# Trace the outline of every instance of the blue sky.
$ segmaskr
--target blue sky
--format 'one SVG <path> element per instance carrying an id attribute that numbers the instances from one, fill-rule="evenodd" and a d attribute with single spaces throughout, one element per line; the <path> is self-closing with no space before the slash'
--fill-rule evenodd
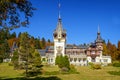
<path id="1" fill-rule="evenodd" d="M 97 34 L 98 26 L 99 23 L 100 27 L 101 37 L 107 42 L 108 38 L 112 43 L 117 44 L 118 40 L 120 40 L 120 0 L 60 0 L 61 4 L 61 9 L 60 9 L 63 27 L 67 32 L 67 43 L 70 44 L 78 44 L 89 43 L 93 42 L 96 38 Z M 35 37 L 39 37 L 38 36 L 41 38 L 44 37 L 47 39 L 51 39 L 49 40 L 53 41 L 53 32 L 57 25 L 58 17 L 58 0 L 31 0 L 31 3 L 32 1 L 34 7 L 38 9 L 35 11 L 34 12 L 34 16 L 30 19 L 30 23 L 29 28 L 21 28 L 13 30 L 14 31 L 18 33 L 27 31 L 29 34 Z"/>

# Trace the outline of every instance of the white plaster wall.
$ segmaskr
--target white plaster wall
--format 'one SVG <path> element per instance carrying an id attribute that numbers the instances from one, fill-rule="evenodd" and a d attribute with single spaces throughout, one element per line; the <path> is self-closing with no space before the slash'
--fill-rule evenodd
<path id="1" fill-rule="evenodd" d="M 91 57 L 89 55 L 87 58 L 88 63 L 91 62 Z"/>
<path id="2" fill-rule="evenodd" d="M 64 57 L 65 53 L 65 39 L 64 39 L 59 42 L 58 40 L 54 40 L 54 55 L 56 59 L 57 51 L 57 47 L 60 46 L 62 47 L 62 52 L 61 52 Z"/>
<path id="3" fill-rule="evenodd" d="M 96 57 L 95 62 L 100 62 L 100 57 Z"/>
<path id="4" fill-rule="evenodd" d="M 108 63 L 112 63 L 112 62 L 111 58 L 108 58 Z"/>

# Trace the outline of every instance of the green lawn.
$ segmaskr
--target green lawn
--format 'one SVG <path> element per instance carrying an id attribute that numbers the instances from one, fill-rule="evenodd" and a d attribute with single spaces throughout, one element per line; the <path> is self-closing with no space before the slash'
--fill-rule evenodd
<path id="1" fill-rule="evenodd" d="M 83 67 L 77 66 L 76 68 L 79 73 L 80 74 L 65 74 L 49 75 L 45 75 L 45 74 L 37 76 L 38 77 L 34 77 L 31 79 L 42 80 L 120 80 L 120 76 L 114 75 L 109 74 L 108 71 L 120 71 L 120 68 L 116 67 L 109 66 L 105 67 L 101 67 L 103 68 L 99 70 L 93 70 L 89 68 L 91 67 Z M 14 70 L 12 66 L 8 66 L 8 65 L 7 63 L 4 63 L 0 64 L 0 79 L 4 79 L 9 80 L 9 79 L 14 80 L 12 79 L 16 80 L 20 79 L 18 80 L 24 80 L 22 79 L 26 80 L 23 75 L 23 72 L 25 71 L 18 70 Z M 43 72 L 48 72 L 59 71 L 59 68 L 56 66 L 44 66 L 43 68 Z"/>
<path id="2" fill-rule="evenodd" d="M 22 77 L 23 75 L 23 71 L 21 70 L 15 70 L 14 71 L 13 66 L 8 66 L 8 64 L 7 63 L 4 63 L 0 64 L 0 78 L 9 78 Z"/>

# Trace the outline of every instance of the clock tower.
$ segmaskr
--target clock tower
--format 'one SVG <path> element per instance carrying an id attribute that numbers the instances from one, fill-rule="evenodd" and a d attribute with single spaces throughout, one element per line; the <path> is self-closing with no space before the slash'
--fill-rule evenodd
<path id="1" fill-rule="evenodd" d="M 65 31 L 62 27 L 62 20 L 60 14 L 60 9 L 59 11 L 59 15 L 58 20 L 57 27 L 54 31 L 53 35 L 54 41 L 54 58 L 56 59 L 57 56 L 62 55 L 64 56 L 65 54 L 66 38 L 66 29 Z M 59 10 L 60 8 L 60 3 L 59 5 Z"/>

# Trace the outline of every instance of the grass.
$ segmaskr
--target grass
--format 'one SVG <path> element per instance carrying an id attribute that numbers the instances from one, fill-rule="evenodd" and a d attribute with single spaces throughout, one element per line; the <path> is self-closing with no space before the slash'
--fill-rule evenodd
<path id="1" fill-rule="evenodd" d="M 33 77 L 29 79 L 32 80 L 32 79 L 35 80 L 120 80 L 120 76 L 116 75 L 112 75 L 109 73 L 107 72 L 114 71 L 120 71 L 120 68 L 118 67 L 106 66 L 108 67 L 102 67 L 102 69 L 96 70 L 90 69 L 90 67 L 84 67 L 76 66 L 77 72 L 79 72 L 79 74 L 56 74 L 59 70 L 60 69 L 56 66 L 44 66 L 43 69 L 43 73 L 47 72 L 52 73 L 54 74 L 49 75 L 45 75 L 45 74 L 37 76 L 38 77 Z M 13 70 L 13 67 L 12 66 L 8 66 L 8 64 L 6 63 L 2 63 L 4 64 L 0 64 L 0 77 L 1 79 L 12 80 L 26 80 L 26 79 L 23 74 L 24 71 L 18 70 Z"/>
<path id="2" fill-rule="evenodd" d="M 117 75 L 120 76 L 120 71 L 109 71 L 108 73 L 113 75 Z"/>
<path id="3" fill-rule="evenodd" d="M 7 63 L 4 63 L 0 64 L 0 77 L 4 77 L 2 78 L 6 77 L 4 78 L 9 77 L 9 78 L 22 77 L 23 75 L 23 70 L 15 70 L 14 71 L 13 66 L 8 66 L 8 64 Z"/>

